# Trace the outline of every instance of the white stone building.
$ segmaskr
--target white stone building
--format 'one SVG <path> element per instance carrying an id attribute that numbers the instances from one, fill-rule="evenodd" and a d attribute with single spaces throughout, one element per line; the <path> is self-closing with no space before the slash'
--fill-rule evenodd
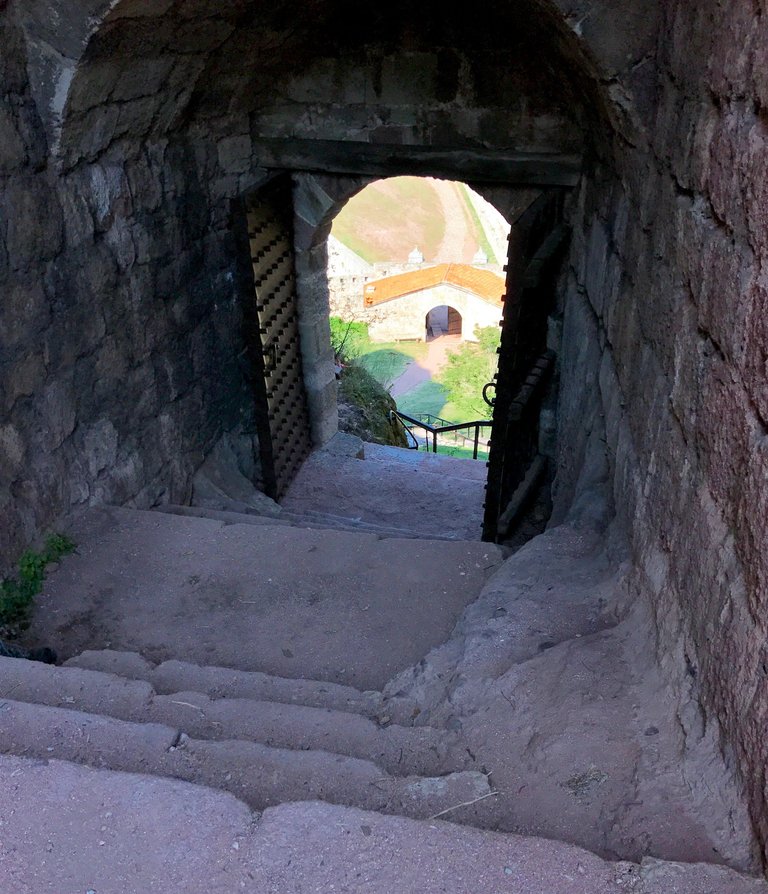
<path id="1" fill-rule="evenodd" d="M 460 335 L 463 340 L 476 341 L 475 329 L 498 325 L 502 310 L 501 301 L 506 283 L 501 277 L 491 271 L 461 264 L 440 264 L 370 282 L 364 288 L 363 309 L 355 318 L 368 323 L 372 341 L 423 340 L 443 334 Z"/>

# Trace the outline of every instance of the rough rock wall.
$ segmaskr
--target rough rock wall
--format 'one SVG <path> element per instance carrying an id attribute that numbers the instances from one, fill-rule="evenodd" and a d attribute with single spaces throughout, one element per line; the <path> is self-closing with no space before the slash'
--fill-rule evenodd
<path id="1" fill-rule="evenodd" d="M 247 414 L 247 386 L 241 354 L 242 332 L 237 276 L 229 250 L 230 221 L 213 219 L 194 158 L 184 144 L 161 143 L 99 164 L 82 165 L 61 178 L 47 163 L 47 148 L 26 81 L 24 48 L 17 31 L 0 17 L 0 39 L 4 48 L 0 71 L 0 456 L 0 565 L 10 563 L 21 548 L 72 504 L 114 502 L 144 506 L 186 497 L 191 476 L 223 429 L 253 429 Z"/>
<path id="2" fill-rule="evenodd" d="M 25 341 L 27 334 L 39 332 L 50 318 L 50 310 L 42 296 L 38 273 L 28 271 L 39 256 L 52 258 L 61 246 L 61 213 L 58 207 L 49 204 L 50 192 L 33 172 L 41 168 L 45 154 L 45 145 L 27 87 L 22 40 L 0 13 L 0 40 L 4 48 L 0 63 L 0 282 L 0 468 L 0 554 L 6 557 L 33 527 L 19 508 L 23 502 L 29 511 L 37 498 L 36 488 L 28 482 L 25 468 L 28 439 L 14 422 L 22 402 L 36 392 L 46 377 L 43 357 L 29 356 Z M 45 225 L 31 240 L 25 229 L 28 225 L 18 218 L 22 210 L 44 217 Z"/>
<path id="3" fill-rule="evenodd" d="M 559 516 L 577 490 L 577 475 L 602 476 L 600 443 L 607 445 L 616 508 L 632 532 L 636 591 L 652 594 L 664 668 L 677 680 L 682 695 L 679 719 L 684 736 L 700 737 L 721 722 L 725 755 L 742 773 L 763 847 L 768 843 L 767 765 L 768 661 L 765 600 L 768 593 L 768 303 L 765 171 L 768 155 L 766 58 L 768 38 L 764 5 L 743 1 L 692 3 L 667 3 L 659 44 L 659 72 L 652 115 L 647 115 L 633 145 L 624 144 L 615 178 L 604 171 L 583 187 L 577 214 L 564 320 L 563 389 L 560 406 Z"/>
<path id="4" fill-rule="evenodd" d="M 516 148 L 521 151 L 579 151 L 583 136 L 564 95 L 552 92 L 550 73 L 540 70 L 540 78 L 531 78 L 519 56 L 506 47 L 496 48 L 485 42 L 479 51 L 462 53 L 450 48 L 412 50 L 376 47 L 337 58 L 320 58 L 298 76 L 277 84 L 272 104 L 255 121 L 259 136 L 362 140 L 385 144 L 464 145 L 487 145 Z"/>

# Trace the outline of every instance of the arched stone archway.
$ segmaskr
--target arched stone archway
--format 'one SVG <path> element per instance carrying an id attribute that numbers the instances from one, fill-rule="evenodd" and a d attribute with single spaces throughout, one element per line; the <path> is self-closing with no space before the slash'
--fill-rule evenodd
<path id="1" fill-rule="evenodd" d="M 151 7 L 137 0 L 127 0 L 88 10 L 84 23 L 73 6 L 67 40 L 33 17 L 25 25 L 38 50 L 61 64 L 47 121 L 57 162 L 68 172 L 72 205 L 90 193 L 111 239 L 119 244 L 127 277 L 144 278 L 132 255 L 137 244 L 152 265 L 154 236 L 174 219 L 184 231 L 173 236 L 185 257 L 177 270 L 165 264 L 160 292 L 190 293 L 202 311 L 197 270 L 219 268 L 218 280 L 208 290 L 208 308 L 232 306 L 232 289 L 247 301 L 248 277 L 238 256 L 238 214 L 230 205 L 269 177 L 271 147 L 262 141 L 286 135 L 372 146 L 389 141 L 393 158 L 402 153 L 403 174 L 411 162 L 407 144 L 514 149 L 521 141 L 529 152 L 581 153 L 596 102 L 579 94 L 592 91 L 577 41 L 551 9 L 493 10 L 501 25 L 510 20 L 518 29 L 494 28 L 495 34 L 515 33 L 512 48 L 497 38 L 488 46 L 486 25 L 479 31 L 461 11 L 454 23 L 437 7 L 422 10 L 416 22 L 406 9 L 401 20 L 387 14 L 384 28 L 374 28 L 380 17 L 373 9 L 340 24 L 330 8 L 311 11 L 299 24 L 280 5 L 266 12 L 245 4 L 167 3 Z M 318 213 L 319 190 L 305 190 L 301 174 L 297 176 L 295 226 L 304 373 L 316 442 L 324 442 L 335 429 L 333 364 L 329 352 L 317 347 L 327 341 L 327 315 L 318 271 L 326 268 L 305 221 Z M 522 50 L 525 35 L 551 47 L 553 63 L 542 70 L 537 51 L 534 74 Z M 514 48 L 517 52 L 505 86 L 501 89 L 488 69 Z M 553 98 L 558 65 L 573 73 L 565 81 L 574 92 L 572 103 Z M 335 191 L 356 190 L 372 177 L 340 176 Z M 444 174 L 445 156 L 437 159 L 433 173 Z M 505 91 L 529 98 L 508 104 Z M 242 391 L 243 383 L 230 382 L 229 392 Z M 404 44 L 398 39 L 406 30 L 412 34 Z M 338 58 L 325 55 L 336 46 Z"/>
<path id="2" fill-rule="evenodd" d="M 455 308 L 449 305 L 440 305 L 431 309 L 425 317 L 426 341 L 445 335 L 461 338 L 463 334 L 463 321 L 461 313 Z"/>
<path id="3" fill-rule="evenodd" d="M 335 406 L 335 381 L 332 352 L 330 348 L 327 238 L 335 218 L 348 201 L 380 178 L 373 176 L 346 176 L 294 172 L 294 224 L 299 312 L 302 323 L 302 347 L 316 439 L 323 441 L 336 431 L 337 421 Z M 493 205 L 512 224 L 539 194 L 540 190 L 529 187 L 515 187 L 473 182 L 468 186 Z"/>
<path id="4" fill-rule="evenodd" d="M 252 437 L 249 372 L 243 361 L 242 310 L 251 293 L 238 200 L 272 175 L 266 140 L 291 135 L 315 142 L 319 137 L 358 146 L 433 146 L 518 153 L 571 153 L 605 137 L 609 118 L 594 114 L 611 102 L 600 80 L 616 60 L 603 71 L 598 37 L 609 21 L 600 7 L 539 3 L 494 5 L 483 22 L 461 7 L 449 16 L 436 1 L 414 12 L 404 3 L 386 11 L 365 7 L 349 17 L 333 2 L 309 6 L 298 18 L 295 7 L 280 3 L 265 8 L 246 2 L 111 0 L 57 0 L 54 16 L 45 0 L 21 0 L 14 9 L 26 39 L 32 93 L 54 165 L 62 171 L 55 194 L 54 237 L 67 249 L 57 253 L 44 287 L 83 318 L 81 324 L 57 340 L 69 380 L 83 381 L 94 399 L 79 404 L 63 433 L 64 453 L 78 454 L 81 439 L 111 418 L 121 472 L 98 483 L 101 498 L 145 503 L 186 497 L 193 468 L 224 433 L 241 432 L 244 454 Z M 316 440 L 323 441 L 333 429 L 331 358 L 310 347 L 303 376 L 315 419 L 331 421 L 316 428 Z M 302 347 L 327 341 L 325 312 L 317 309 L 318 284 L 308 278 L 299 302 Z M 301 280 L 303 212 L 296 201 L 297 266 Z M 110 395 L 125 393 L 125 403 L 147 413 L 116 412 Z M 92 472 L 82 469 L 76 492 L 90 495 Z M 650 27 L 632 30 L 631 46 L 653 33 Z M 34 199 L 43 208 L 45 187 L 37 182 Z M 444 154 L 433 173 L 443 174 Z"/>

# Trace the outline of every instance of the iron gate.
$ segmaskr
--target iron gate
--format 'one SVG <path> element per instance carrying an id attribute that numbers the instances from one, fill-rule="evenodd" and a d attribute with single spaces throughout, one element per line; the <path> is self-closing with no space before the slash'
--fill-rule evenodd
<path id="1" fill-rule="evenodd" d="M 253 353 L 255 372 L 256 419 L 265 492 L 276 501 L 282 497 L 311 449 L 310 424 L 303 381 L 295 281 L 292 222 L 291 178 L 282 177 L 246 199 L 246 210 L 255 296 L 255 313 L 252 317 L 251 340 L 257 344 Z"/>
<path id="2" fill-rule="evenodd" d="M 527 209 L 511 228 L 509 239 L 506 292 L 504 299 L 498 370 L 484 394 L 491 388 L 495 390 L 482 539 L 494 542 L 505 533 L 503 519 L 508 517 L 530 470 L 535 468 L 540 475 L 543 464 L 538 454 L 538 419 L 547 381 L 554 364 L 554 354 L 546 350 L 548 318 L 554 296 L 554 284 L 550 275 L 569 232 L 562 223 L 563 191 L 554 189 L 543 192 Z"/>

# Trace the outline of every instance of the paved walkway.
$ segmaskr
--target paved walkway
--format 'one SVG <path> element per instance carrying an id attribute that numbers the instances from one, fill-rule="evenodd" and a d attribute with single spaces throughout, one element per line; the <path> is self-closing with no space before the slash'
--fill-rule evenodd
<path id="1" fill-rule="evenodd" d="M 459 192 L 460 186 L 455 182 L 451 181 L 433 180 L 435 192 L 442 206 L 445 229 L 442 241 L 435 254 L 435 263 L 471 263 L 476 249 L 473 231 L 463 195 Z"/>
<path id="2" fill-rule="evenodd" d="M 396 399 L 419 385 L 431 380 L 444 368 L 448 360 L 448 353 L 457 349 L 462 342 L 461 336 L 453 335 L 444 335 L 427 342 L 427 352 L 425 357 L 410 364 L 406 369 L 393 383 L 390 389 L 391 395 Z"/>

